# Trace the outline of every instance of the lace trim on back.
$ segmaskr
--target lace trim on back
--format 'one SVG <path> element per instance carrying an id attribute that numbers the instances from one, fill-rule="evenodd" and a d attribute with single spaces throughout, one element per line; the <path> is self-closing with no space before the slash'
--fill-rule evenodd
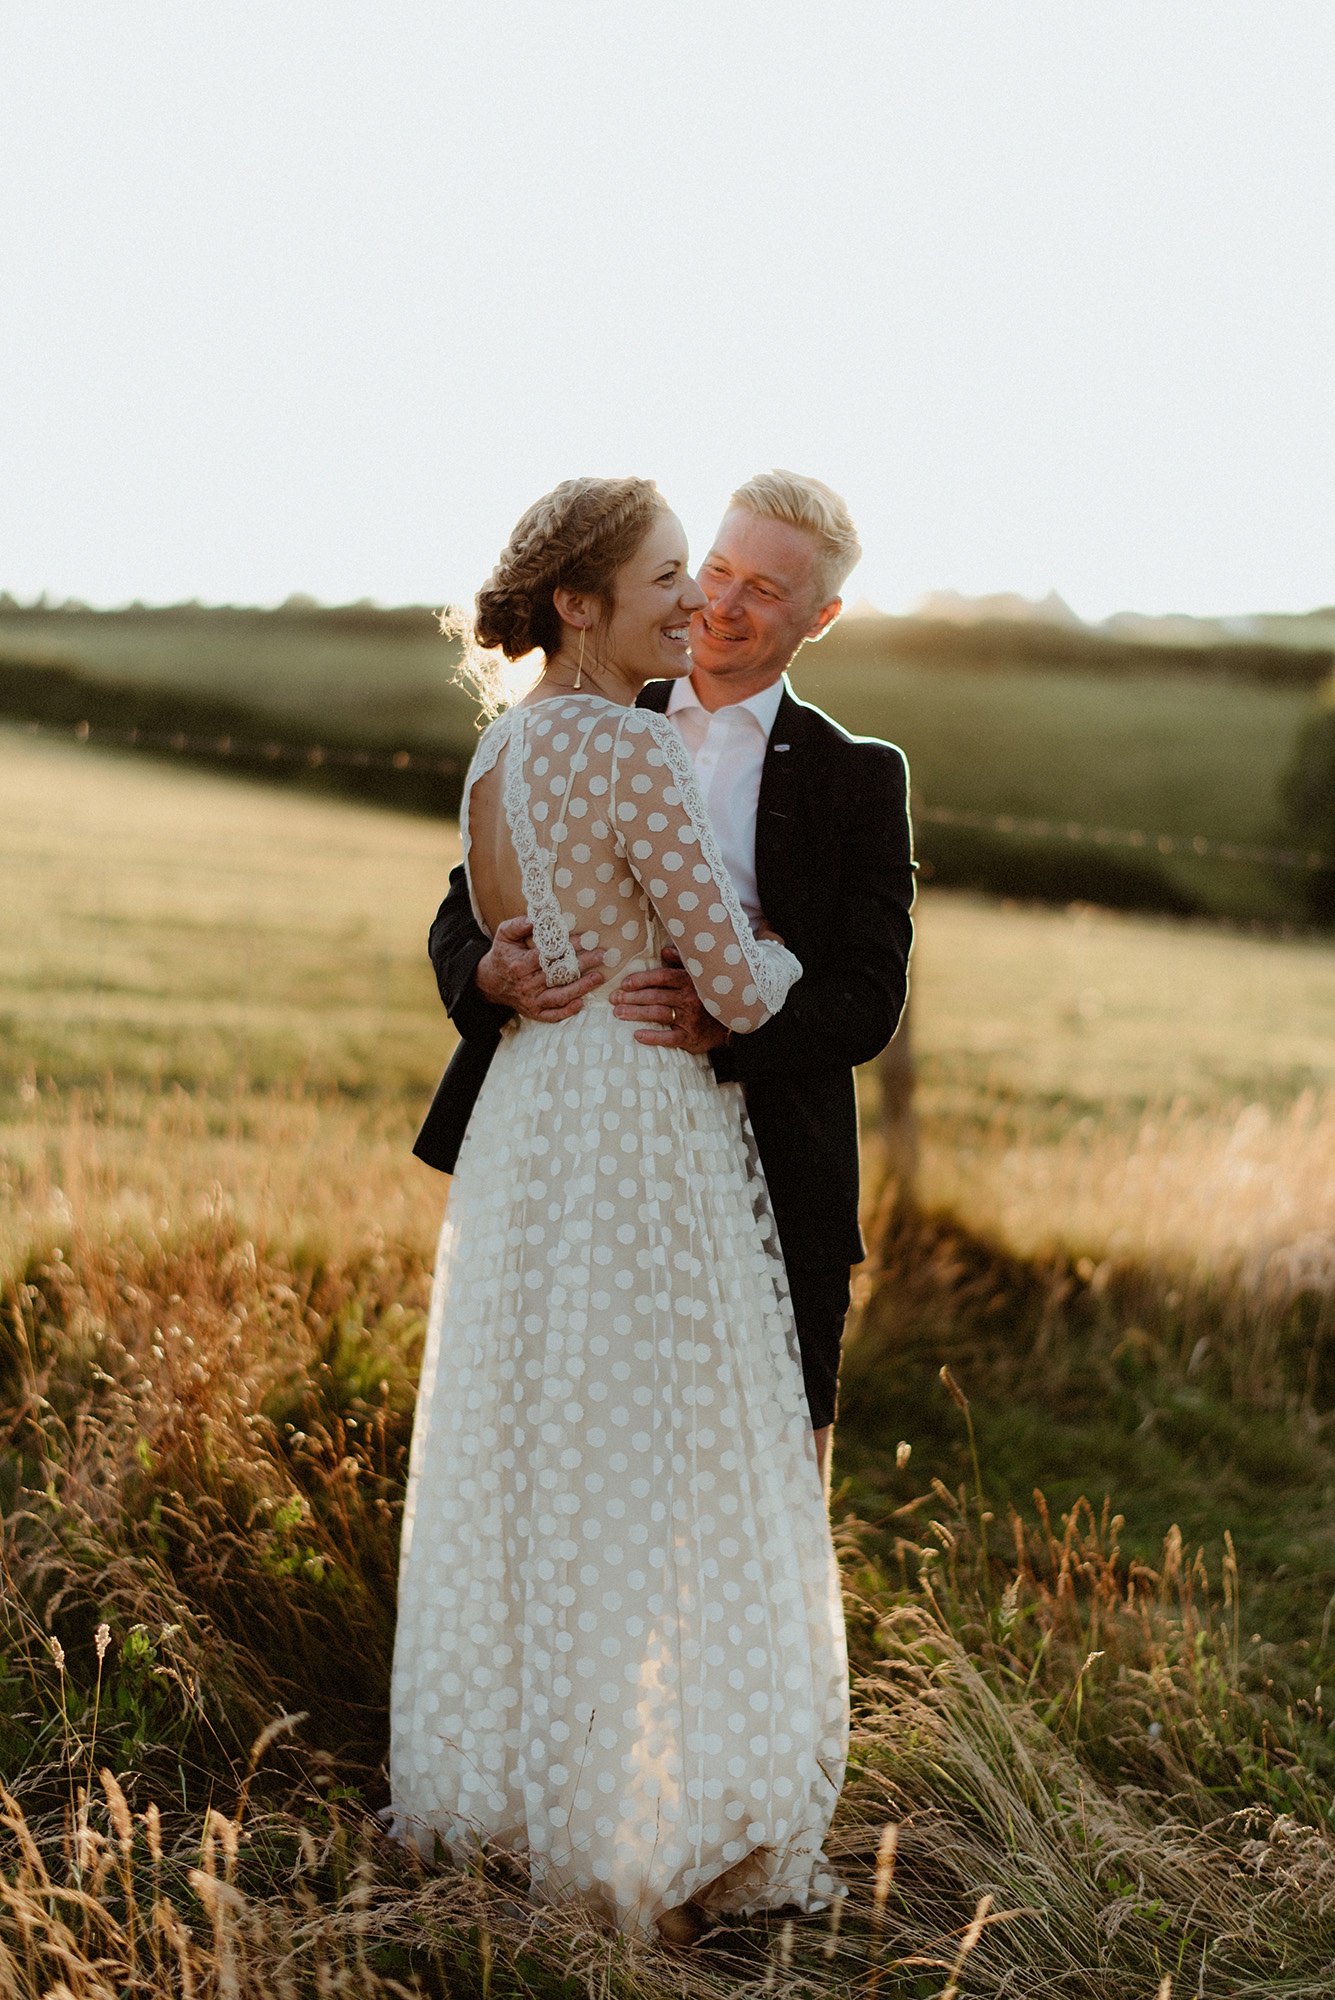
<path id="1" fill-rule="evenodd" d="M 726 866 L 690 756 L 674 724 L 653 711 L 637 710 L 664 756 L 700 847 L 701 860 L 710 870 L 719 897 L 740 943 L 752 981 L 769 1014 L 780 1012 L 789 991 L 803 971 L 800 961 L 782 945 L 756 939 L 741 905 L 734 882 Z M 619 734 L 624 734 L 626 724 L 623 720 Z"/>
<path id="2" fill-rule="evenodd" d="M 580 976 L 577 956 L 565 924 L 551 878 L 553 858 L 540 847 L 530 811 L 531 790 L 525 773 L 526 743 L 526 712 L 515 708 L 503 786 L 503 806 L 510 835 L 520 865 L 522 886 L 528 915 L 533 927 L 533 941 L 548 986 L 564 986 L 576 982 Z"/>

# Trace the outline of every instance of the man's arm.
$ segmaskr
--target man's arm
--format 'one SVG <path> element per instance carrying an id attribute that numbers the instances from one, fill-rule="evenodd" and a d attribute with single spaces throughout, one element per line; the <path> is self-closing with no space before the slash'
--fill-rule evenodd
<path id="1" fill-rule="evenodd" d="M 762 1028 L 713 1051 L 710 1058 L 720 1081 L 748 1081 L 814 1067 L 854 1067 L 874 1058 L 893 1036 L 906 1000 L 914 882 L 906 768 L 900 753 L 888 747 L 879 754 L 860 753 L 844 820 L 845 834 L 840 861 L 840 893 L 833 952 L 829 967 L 807 973 L 794 985 L 781 1012 Z"/>
<path id="2" fill-rule="evenodd" d="M 510 1017 L 512 1009 L 490 1003 L 477 988 L 477 968 L 492 946 L 473 916 L 465 871 L 461 864 L 451 872 L 449 891 L 430 928 L 428 950 L 442 1001 L 456 1029 L 465 1039 L 482 1038 L 494 1040 Z"/>
<path id="3" fill-rule="evenodd" d="M 603 981 L 601 953 L 578 952 L 581 979 L 566 987 L 547 987 L 536 950 L 531 947 L 531 924 L 526 917 L 507 919 L 498 926 L 495 940 L 488 940 L 473 916 L 465 871 L 461 865 L 451 873 L 449 892 L 430 929 L 428 949 L 440 993 L 451 1020 L 463 1038 L 494 1040 L 514 1012 L 548 1023 L 564 1020 L 579 1011 L 584 997 Z"/>

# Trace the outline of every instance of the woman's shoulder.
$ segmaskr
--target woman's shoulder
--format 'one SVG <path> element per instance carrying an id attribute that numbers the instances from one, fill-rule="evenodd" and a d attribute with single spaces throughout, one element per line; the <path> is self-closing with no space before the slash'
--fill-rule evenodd
<path id="1" fill-rule="evenodd" d="M 515 710 L 509 707 L 497 715 L 481 730 L 469 762 L 469 779 L 481 778 L 492 768 L 512 729 Z"/>
<path id="2" fill-rule="evenodd" d="M 536 702 L 518 704 L 502 712 L 481 732 L 474 759 L 489 751 L 493 757 L 519 718 L 523 718 L 526 739 L 545 756 L 570 750 L 582 756 L 611 754 L 619 762 L 627 757 L 657 765 L 667 762 L 674 767 L 686 756 L 680 736 L 666 716 L 650 710 L 615 703 L 602 696 L 575 691 Z"/>
<path id="3" fill-rule="evenodd" d="M 500 745 L 518 727 L 522 726 L 527 738 L 545 740 L 562 733 L 562 727 L 580 726 L 597 719 L 596 711 L 606 711 L 612 706 L 599 698 L 592 704 L 581 692 L 534 701 L 519 701 L 503 709 L 486 724 L 479 735 L 475 756 L 485 748 Z"/>
<path id="4" fill-rule="evenodd" d="M 637 791 L 650 790 L 661 793 L 665 802 L 675 805 L 692 786 L 692 766 L 681 736 L 666 716 L 650 710 L 631 708 L 624 711 L 618 726 L 613 756 L 616 767 L 623 772 L 633 772 L 632 784 Z"/>
<path id="5" fill-rule="evenodd" d="M 546 738 L 563 735 L 585 735 L 592 729 L 606 728 L 614 731 L 627 715 L 636 712 L 587 690 L 572 691 L 534 701 L 520 703 L 504 713 L 511 716 L 521 714 L 527 718 L 526 733 L 531 736 Z"/>
<path id="6" fill-rule="evenodd" d="M 665 752 L 670 760 L 673 750 L 683 750 L 680 735 L 665 715 L 649 709 L 630 707 L 623 711 L 618 733 L 621 741 L 633 746 L 652 763 L 663 761 L 658 752 Z"/>

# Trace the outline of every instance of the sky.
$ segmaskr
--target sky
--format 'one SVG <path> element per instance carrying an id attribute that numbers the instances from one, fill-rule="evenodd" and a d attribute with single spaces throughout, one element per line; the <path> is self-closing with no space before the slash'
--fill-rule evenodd
<path id="1" fill-rule="evenodd" d="M 641 473 L 657 478 L 701 555 L 732 485 L 771 464 L 818 474 L 848 497 L 867 553 L 848 590 L 897 611 L 931 590 L 1059 592 L 1080 612 L 1299 610 L 1335 600 L 1335 10 L 1319 0 L 750 0 L 225 0 L 8 0 L 0 14 L 0 590 L 91 602 L 453 601 L 472 595 L 526 504 L 571 473 Z"/>

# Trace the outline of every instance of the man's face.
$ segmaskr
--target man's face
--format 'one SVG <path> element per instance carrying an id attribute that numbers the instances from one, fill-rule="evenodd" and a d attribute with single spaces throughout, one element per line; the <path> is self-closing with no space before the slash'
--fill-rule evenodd
<path id="1" fill-rule="evenodd" d="M 817 548 L 812 535 L 787 523 L 760 518 L 742 507 L 727 513 L 697 579 L 709 602 L 692 616 L 690 641 L 696 694 L 708 708 L 747 698 L 777 681 L 804 639 L 818 636 L 840 611 L 839 598 L 820 605 L 812 573 Z"/>

